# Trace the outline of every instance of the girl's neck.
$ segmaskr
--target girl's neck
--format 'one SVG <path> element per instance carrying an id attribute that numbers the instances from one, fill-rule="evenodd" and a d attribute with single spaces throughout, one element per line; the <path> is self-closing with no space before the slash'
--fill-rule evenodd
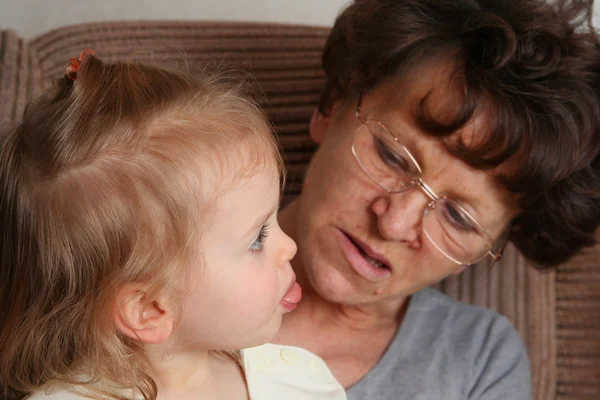
<path id="1" fill-rule="evenodd" d="M 193 389 L 197 390 L 203 387 L 209 387 L 214 379 L 210 364 L 209 351 L 181 352 L 176 352 L 165 350 L 165 346 L 161 345 L 146 345 L 147 356 L 152 368 L 149 373 L 155 381 L 160 391 L 173 389 L 182 390 Z"/>
<path id="2" fill-rule="evenodd" d="M 155 380 L 158 389 L 159 399 L 168 400 L 166 399 L 208 398 L 221 399 L 219 398 L 248 399 L 247 392 L 242 370 L 234 361 L 226 356 L 210 351 L 196 351 L 174 352 L 164 350 L 164 346 L 158 345 L 149 345 L 147 349 L 147 355 L 152 368 L 149 375 Z"/>

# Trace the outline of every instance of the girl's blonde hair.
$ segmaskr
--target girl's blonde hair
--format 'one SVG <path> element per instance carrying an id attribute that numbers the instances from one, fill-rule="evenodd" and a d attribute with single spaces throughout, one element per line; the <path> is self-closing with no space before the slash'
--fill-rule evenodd
<path id="1" fill-rule="evenodd" d="M 116 292 L 122 285 L 133 282 L 146 284 L 150 293 L 173 287 L 182 279 L 198 244 L 199 229 L 224 186 L 239 176 L 257 173 L 257 168 L 283 168 L 276 141 L 262 112 L 247 95 L 245 85 L 214 76 L 197 77 L 142 64 L 124 63 L 104 63 L 93 55 L 84 59 L 74 82 L 66 77 L 60 80 L 57 90 L 27 107 L 22 123 L 0 139 L 0 398 L 17 399 L 59 382 L 100 388 L 104 396 L 123 398 L 122 388 L 136 388 L 147 400 L 157 397 L 156 383 L 144 372 L 148 367 L 141 345 L 119 333 L 111 320 Z"/>

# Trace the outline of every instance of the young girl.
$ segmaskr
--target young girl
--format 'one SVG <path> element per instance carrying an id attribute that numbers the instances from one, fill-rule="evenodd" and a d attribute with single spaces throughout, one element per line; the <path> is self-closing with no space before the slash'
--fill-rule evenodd
<path id="1" fill-rule="evenodd" d="M 345 399 L 344 391 L 321 359 L 303 349 L 272 345 L 258 346 L 274 338 L 283 314 L 294 309 L 302 294 L 289 263 L 297 247 L 279 228 L 277 218 L 282 163 L 271 130 L 258 108 L 244 96 L 243 86 L 227 84 L 215 77 L 194 77 L 138 64 L 104 64 L 88 50 L 70 64 L 56 91 L 26 108 L 22 124 L 0 139 L 0 399 L 199 399 Z"/>

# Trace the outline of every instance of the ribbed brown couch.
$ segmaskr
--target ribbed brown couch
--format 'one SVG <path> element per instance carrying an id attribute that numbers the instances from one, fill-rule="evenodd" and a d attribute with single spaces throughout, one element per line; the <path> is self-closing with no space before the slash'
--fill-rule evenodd
<path id="1" fill-rule="evenodd" d="M 90 47 L 104 60 L 147 60 L 192 70 L 199 69 L 208 62 L 221 61 L 252 71 L 266 96 L 265 106 L 278 133 L 289 165 L 289 175 L 286 202 L 297 194 L 308 161 L 314 148 L 307 134 L 307 123 L 314 108 L 324 81 L 319 57 L 329 30 L 315 27 L 262 24 L 194 22 L 120 22 L 77 25 L 58 29 L 26 41 L 12 31 L 0 31 L 0 124 L 3 128 L 19 119 L 25 103 L 34 98 L 55 78 L 63 74 L 68 58 L 77 56 L 85 48 Z M 439 285 L 440 289 L 458 299 L 496 309 L 511 319 L 527 344 L 533 368 L 534 399 L 538 400 L 559 399 L 600 399 L 600 247 L 596 246 L 552 273 L 539 273 L 527 265 L 521 256 L 510 247 L 499 264 L 473 267 L 460 276 L 448 279 Z"/>

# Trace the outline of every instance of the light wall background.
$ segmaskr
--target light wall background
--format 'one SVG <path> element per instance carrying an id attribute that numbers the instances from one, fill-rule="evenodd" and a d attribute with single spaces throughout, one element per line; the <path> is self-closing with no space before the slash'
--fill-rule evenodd
<path id="1" fill-rule="evenodd" d="M 350 0 L 145 0 L 28 0 L 0 0 L 0 29 L 15 29 L 21 36 L 30 37 L 64 25 L 84 22 L 114 20 L 141 19 L 189 19 L 200 20 L 261 21 L 308 24 L 312 25 L 331 26 L 340 9 Z"/>
<path id="2" fill-rule="evenodd" d="M 31 37 L 63 25 L 95 21 L 139 19 L 190 19 L 197 20 L 262 21 L 330 26 L 342 7 L 352 0 L 145 0 L 0 0 L 0 29 L 12 29 L 25 37 Z M 596 13 L 595 24 L 600 23 L 600 1 L 595 2 Z"/>

